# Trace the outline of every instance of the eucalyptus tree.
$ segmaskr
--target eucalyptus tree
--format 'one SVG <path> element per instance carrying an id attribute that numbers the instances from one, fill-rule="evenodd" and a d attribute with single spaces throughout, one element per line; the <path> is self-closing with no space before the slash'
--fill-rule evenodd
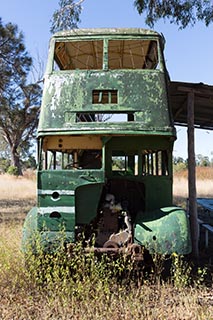
<path id="1" fill-rule="evenodd" d="M 206 26 L 213 22 L 213 4 L 212 0 L 133 0 L 133 4 L 136 9 L 140 15 L 144 15 L 146 24 L 152 28 L 156 22 L 162 18 L 176 24 L 181 28 L 185 28 L 189 25 L 194 25 L 198 21 L 204 22 Z M 85 0 L 59 0 L 59 7 L 54 13 L 51 22 L 51 32 L 61 31 L 63 30 L 77 28 L 80 21 L 80 16 L 82 9 L 82 5 Z"/>
<path id="2" fill-rule="evenodd" d="M 1 137 L 6 142 L 10 152 L 11 165 L 17 168 L 18 175 L 22 175 L 21 163 L 20 159 L 22 151 L 28 149 L 32 143 L 32 139 L 35 133 L 35 128 L 37 127 L 41 93 L 41 89 L 38 83 L 28 83 L 29 76 L 32 65 L 32 59 L 29 55 L 25 47 L 23 34 L 19 30 L 17 25 L 11 23 L 3 24 L 0 18 L 0 121 Z"/>
<path id="3" fill-rule="evenodd" d="M 82 9 L 82 4 L 85 0 L 77 0 L 79 1 L 71 0 L 59 0 L 59 7 L 53 14 L 53 16 L 51 22 L 51 26 L 50 31 L 53 33 L 64 30 L 69 29 L 77 28 L 79 23 L 80 23 L 80 16 Z"/>
<path id="4" fill-rule="evenodd" d="M 145 21 L 148 26 L 153 27 L 156 22 L 161 18 L 165 19 L 169 19 L 170 22 L 179 25 L 180 28 L 184 28 L 190 25 L 194 25 L 198 21 L 204 22 L 206 26 L 213 22 L 213 4 L 212 0 L 158 0 L 135 0 L 134 4 L 139 14 L 145 14 Z"/>

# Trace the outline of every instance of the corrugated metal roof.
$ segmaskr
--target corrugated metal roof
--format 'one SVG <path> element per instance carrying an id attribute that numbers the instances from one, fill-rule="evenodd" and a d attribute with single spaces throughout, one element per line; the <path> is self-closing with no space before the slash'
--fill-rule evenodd
<path id="1" fill-rule="evenodd" d="M 171 81 L 169 87 L 169 94 L 172 111 L 175 125 L 187 126 L 187 96 L 188 92 L 194 92 L 194 119 L 195 127 L 200 128 L 206 129 L 213 130 L 213 86 L 208 85 L 201 83 L 197 83 L 175 82 Z"/>

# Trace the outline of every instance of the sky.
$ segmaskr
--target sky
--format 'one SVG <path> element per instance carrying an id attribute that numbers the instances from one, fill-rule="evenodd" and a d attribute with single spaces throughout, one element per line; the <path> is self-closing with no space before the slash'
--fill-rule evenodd
<path id="1" fill-rule="evenodd" d="M 177 25 L 171 24 L 167 21 L 160 20 L 153 29 L 163 34 L 166 40 L 166 44 L 164 53 L 167 67 L 170 77 L 172 81 L 178 81 L 209 84 L 213 86 L 213 24 L 207 27 L 202 23 L 198 23 L 193 27 L 190 26 L 183 30 L 179 30 Z M 19 29 L 24 34 L 26 47 L 32 57 L 36 60 L 42 60 L 45 67 L 47 59 L 49 38 L 51 37 L 50 30 L 50 21 L 54 12 L 58 7 L 59 0 L 0 0 L 0 16 L 4 23 L 11 22 L 18 25 Z M 84 0 L 79 28 L 88 28 L 121 27 L 128 28 L 132 27 L 141 28 L 149 28 L 145 23 L 144 16 L 140 16 L 137 11 L 133 6 L 134 0 Z M 195 133 L 195 153 L 213 158 L 213 131 L 197 129 Z M 186 129 L 182 127 L 177 127 L 177 138 L 174 148 L 174 156 L 178 157 L 187 158 L 187 138 Z"/>

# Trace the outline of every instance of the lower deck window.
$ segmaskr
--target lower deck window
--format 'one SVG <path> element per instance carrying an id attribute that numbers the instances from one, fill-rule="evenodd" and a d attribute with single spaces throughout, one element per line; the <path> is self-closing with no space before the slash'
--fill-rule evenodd
<path id="1" fill-rule="evenodd" d="M 88 150 L 77 150 L 70 152 L 63 152 L 51 150 L 49 150 L 43 153 L 42 164 L 42 168 L 45 170 L 52 170 L 75 169 L 101 169 L 102 165 L 102 154 L 101 150 L 92 150 L 86 149 Z"/>
<path id="2" fill-rule="evenodd" d="M 116 156 L 112 156 L 112 171 L 117 172 L 121 173 L 120 174 L 124 173 L 132 175 L 138 175 L 138 156 L 132 155 L 134 156 L 120 155 L 114 155 Z"/>
<path id="3" fill-rule="evenodd" d="M 158 175 L 156 176 L 163 175 L 167 175 L 169 174 L 168 163 L 168 154 L 166 150 L 162 150 L 164 151 L 144 151 L 144 153 L 142 155 L 142 170 L 143 174 L 148 175 Z"/>
<path id="4" fill-rule="evenodd" d="M 121 174 L 130 175 L 138 175 L 142 174 L 143 175 L 162 176 L 169 175 L 169 159 L 167 150 L 143 150 L 142 153 L 134 154 L 125 154 L 121 151 L 115 151 L 112 153 L 111 164 L 111 168 L 112 172 Z"/>

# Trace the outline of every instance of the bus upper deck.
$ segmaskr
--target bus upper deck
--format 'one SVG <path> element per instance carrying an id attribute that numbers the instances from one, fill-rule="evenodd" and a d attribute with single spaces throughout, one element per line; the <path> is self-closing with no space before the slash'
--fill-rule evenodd
<path id="1" fill-rule="evenodd" d="M 38 131 L 39 136 L 53 132 L 69 132 L 78 134 L 82 129 L 85 133 L 92 134 L 99 133 L 108 134 L 112 131 L 119 133 L 140 134 L 147 131 L 151 134 L 160 133 L 174 136 L 174 131 L 168 102 L 167 89 L 167 73 L 164 62 L 163 53 L 164 40 L 157 32 L 141 29 L 84 29 L 57 33 L 51 38 L 48 62 L 45 77 L 44 92 Z"/>

